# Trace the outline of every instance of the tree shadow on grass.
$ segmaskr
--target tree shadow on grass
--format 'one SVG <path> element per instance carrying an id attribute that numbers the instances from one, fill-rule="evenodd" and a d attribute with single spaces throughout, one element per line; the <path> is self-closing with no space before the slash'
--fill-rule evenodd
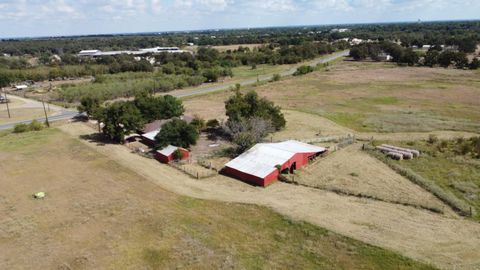
<path id="1" fill-rule="evenodd" d="M 118 144 L 113 141 L 109 139 L 101 133 L 93 133 L 95 134 L 90 134 L 80 135 L 79 138 L 83 140 L 85 140 L 89 142 L 96 143 L 98 147 L 99 146 L 104 146 L 108 144 Z"/>

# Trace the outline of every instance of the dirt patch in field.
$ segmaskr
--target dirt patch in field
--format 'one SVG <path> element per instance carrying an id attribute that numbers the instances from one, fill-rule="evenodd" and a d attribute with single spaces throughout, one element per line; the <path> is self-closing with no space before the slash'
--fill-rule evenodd
<path id="1" fill-rule="evenodd" d="M 295 180 L 301 184 L 339 192 L 373 198 L 394 203 L 411 205 L 415 205 L 420 207 L 442 211 L 450 216 L 455 215 L 449 207 L 445 205 L 430 193 L 393 171 L 386 165 L 365 153 L 361 151 L 361 145 L 355 144 L 333 153 L 321 159 L 314 164 L 301 170 L 295 176 Z"/>
<path id="2" fill-rule="evenodd" d="M 213 46 L 211 47 L 221 52 L 224 52 L 228 50 L 236 50 L 240 47 L 248 48 L 251 49 L 259 47 L 266 44 L 235 44 L 231 45 Z"/>
<path id="3" fill-rule="evenodd" d="M 365 242 L 397 251 L 407 256 L 431 263 L 439 267 L 447 269 L 454 267 L 468 269 L 480 267 L 480 256 L 477 251 L 480 247 L 480 224 L 456 217 L 448 217 L 411 207 L 348 196 L 343 196 L 330 192 L 299 186 L 277 183 L 267 188 L 256 188 L 224 176 L 220 176 L 199 181 L 189 178 L 172 168 L 160 166 L 156 162 L 131 154 L 124 146 L 112 145 L 97 146 L 93 141 L 84 143 L 109 156 L 122 165 L 132 169 L 153 182 L 176 193 L 201 198 L 232 202 L 252 203 L 267 206 L 283 214 L 312 223 Z M 81 124 L 65 125 L 62 130 L 75 137 L 91 133 L 95 131 Z"/>

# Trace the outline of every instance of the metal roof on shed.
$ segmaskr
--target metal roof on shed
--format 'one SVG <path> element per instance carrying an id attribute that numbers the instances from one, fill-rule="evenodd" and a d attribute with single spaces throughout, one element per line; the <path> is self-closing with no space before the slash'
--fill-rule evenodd
<path id="1" fill-rule="evenodd" d="M 272 143 L 258 144 L 253 147 L 241 155 L 227 163 L 225 166 L 252 175 L 262 178 L 266 177 L 275 170 L 276 170 L 275 165 L 282 165 L 298 153 L 312 153 L 325 152 L 325 148 L 312 145 L 293 140 L 277 143 Z"/>
<path id="2" fill-rule="evenodd" d="M 157 150 L 157 152 L 165 156 L 169 156 L 179 148 L 171 145 L 168 145 L 168 146 L 160 150 Z"/>

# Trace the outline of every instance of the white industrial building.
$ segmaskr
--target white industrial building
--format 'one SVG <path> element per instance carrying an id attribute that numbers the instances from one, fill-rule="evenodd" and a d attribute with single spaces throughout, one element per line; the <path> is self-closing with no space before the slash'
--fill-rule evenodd
<path id="1" fill-rule="evenodd" d="M 133 50 L 112 51 L 90 50 L 83 50 L 78 53 L 78 56 L 85 57 L 92 57 L 109 56 L 125 54 L 132 55 L 143 55 L 147 54 L 168 53 L 182 53 L 187 51 L 181 50 L 177 47 L 155 47 L 153 48 L 149 48 L 141 49 L 133 51 Z"/>

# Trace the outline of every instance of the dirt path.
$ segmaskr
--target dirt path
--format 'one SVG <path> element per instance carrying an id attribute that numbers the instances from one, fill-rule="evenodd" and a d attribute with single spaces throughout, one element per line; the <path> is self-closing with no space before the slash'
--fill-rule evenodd
<path id="1" fill-rule="evenodd" d="M 199 198 L 231 202 L 250 203 L 266 206 L 293 218 L 304 220 L 347 236 L 375 245 L 394 250 L 412 258 L 433 264 L 444 269 L 478 269 L 480 265 L 480 224 L 459 218 L 446 217 L 423 210 L 383 202 L 338 195 L 334 193 L 299 186 L 277 183 L 265 189 L 250 186 L 241 182 L 222 176 L 199 181 L 192 179 L 172 168 L 162 165 L 155 161 L 132 154 L 126 147 L 119 145 L 105 145 L 90 141 L 82 140 L 85 144 L 110 157 L 122 165 L 129 168 L 166 189 L 180 194 Z M 62 130 L 74 137 L 92 134 L 94 130 L 82 124 L 77 123 L 61 126 Z"/>

